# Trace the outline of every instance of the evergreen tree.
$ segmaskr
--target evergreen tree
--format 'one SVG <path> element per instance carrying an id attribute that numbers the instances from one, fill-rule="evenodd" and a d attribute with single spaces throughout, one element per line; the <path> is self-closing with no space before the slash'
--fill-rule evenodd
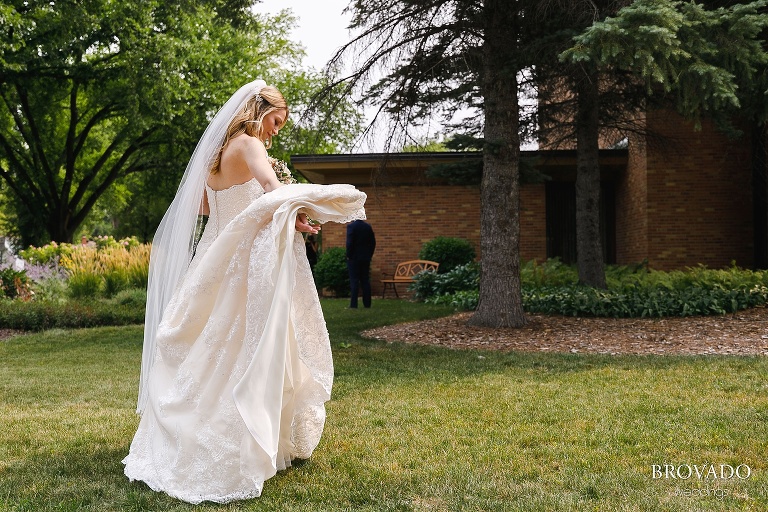
<path id="1" fill-rule="evenodd" d="M 662 97 L 671 101 L 682 115 L 697 121 L 704 115 L 711 117 L 724 129 L 733 130 L 732 120 L 734 115 L 764 123 L 768 116 L 768 52 L 765 46 L 764 32 L 768 26 L 768 1 L 762 0 L 749 3 L 709 8 L 703 4 L 673 0 L 637 0 L 612 17 L 595 23 L 575 39 L 575 45 L 562 54 L 565 61 L 593 65 L 605 73 L 626 72 L 641 80 L 649 97 Z"/>
<path id="2" fill-rule="evenodd" d="M 768 114 L 768 50 L 766 44 L 766 28 L 768 24 L 768 2 L 762 0 L 746 3 L 712 0 L 702 3 L 665 0 L 637 0 L 612 17 L 595 23 L 575 39 L 576 45 L 561 55 L 565 61 L 595 69 L 603 76 L 625 76 L 621 90 L 631 91 L 633 98 L 645 98 L 656 103 L 671 104 L 684 116 L 695 121 L 697 126 L 704 115 L 712 119 L 723 131 L 733 136 L 741 135 L 733 121 L 751 124 L 753 167 L 754 228 L 756 233 L 755 264 L 759 267 L 768 267 L 768 169 L 765 146 Z"/>
<path id="3" fill-rule="evenodd" d="M 538 4 L 531 16 L 538 22 L 533 26 L 529 44 L 536 48 L 531 54 L 531 80 L 537 92 L 538 110 L 533 118 L 534 126 L 530 131 L 535 132 L 540 144 L 551 149 L 576 147 L 577 161 L 575 190 L 576 202 L 576 260 L 580 283 L 599 288 L 606 288 L 604 255 L 600 227 L 600 193 L 599 139 L 601 133 L 621 133 L 624 129 L 631 128 L 635 112 L 642 104 L 642 99 L 632 92 L 635 80 L 626 81 L 624 75 L 607 76 L 598 72 L 597 66 L 559 62 L 558 55 L 573 44 L 573 38 L 592 24 L 613 14 L 631 0 L 544 0 Z"/>
<path id="4" fill-rule="evenodd" d="M 499 327 L 522 326 L 525 322 L 520 287 L 519 264 L 519 149 L 518 74 L 522 68 L 523 49 L 519 47 L 523 2 L 511 3 L 501 0 L 428 0 L 417 2 L 402 0 L 387 2 L 357 0 L 350 5 L 353 15 L 352 28 L 360 31 L 360 35 L 340 50 L 330 64 L 332 70 L 346 57 L 355 58 L 353 74 L 339 80 L 350 92 L 357 87 L 363 90 L 365 100 L 379 106 L 379 114 L 387 113 L 392 121 L 390 140 L 405 139 L 412 127 L 441 113 L 448 117 L 457 109 L 464 107 L 479 107 L 482 111 L 482 123 L 466 121 L 467 128 L 483 138 L 483 172 L 481 186 L 481 277 L 479 306 L 470 320 L 472 324 Z"/>

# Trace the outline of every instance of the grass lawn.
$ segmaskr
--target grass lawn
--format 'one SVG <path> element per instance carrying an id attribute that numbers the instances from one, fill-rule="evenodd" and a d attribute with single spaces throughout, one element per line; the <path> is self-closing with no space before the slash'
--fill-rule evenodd
<path id="1" fill-rule="evenodd" d="M 139 420 L 134 413 L 142 337 L 141 326 L 47 331 L 0 342 L 0 511 L 127 511 L 234 510 L 297 511 L 631 511 L 768 510 L 768 357 L 630 357 L 454 351 L 364 340 L 356 333 L 368 327 L 447 314 L 448 309 L 393 300 L 375 301 L 373 310 L 345 310 L 345 300 L 323 300 L 334 351 L 336 378 L 324 436 L 313 457 L 266 482 L 262 498 L 223 506 L 210 504 L 194 507 L 153 492 L 142 483 L 128 483 L 121 464 Z M 714 478 L 709 464 L 720 477 L 720 465 L 739 467 L 742 478 Z M 676 478 L 655 478 L 654 465 L 673 464 Z"/>

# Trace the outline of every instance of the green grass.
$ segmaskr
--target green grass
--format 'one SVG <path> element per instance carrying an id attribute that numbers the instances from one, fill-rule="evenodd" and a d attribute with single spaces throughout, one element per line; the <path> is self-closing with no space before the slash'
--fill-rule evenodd
<path id="1" fill-rule="evenodd" d="M 134 412 L 142 333 L 141 326 L 48 331 L 0 342 L 0 511 L 290 510 L 303 511 L 603 511 L 768 510 L 768 359 L 753 357 L 625 357 L 456 351 L 364 340 L 356 333 L 368 327 L 447 314 L 447 309 L 392 300 L 375 301 L 373 310 L 345 310 L 345 300 L 324 300 L 323 305 L 333 345 L 336 377 L 324 438 L 311 459 L 267 481 L 262 498 L 223 506 L 207 504 L 193 508 L 124 478 L 120 461 L 124 457 L 138 422 Z M 748 464 L 752 476 L 743 480 L 653 479 L 652 464 Z M 710 496 L 679 496 L 675 494 L 697 492 L 710 488 Z"/>

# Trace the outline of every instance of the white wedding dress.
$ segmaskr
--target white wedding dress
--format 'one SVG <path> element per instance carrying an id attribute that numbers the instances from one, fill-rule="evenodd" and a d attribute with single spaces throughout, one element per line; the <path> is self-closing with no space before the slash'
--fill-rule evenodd
<path id="1" fill-rule="evenodd" d="M 153 489 L 190 503 L 209 501 L 222 503 L 260 496 L 264 481 L 291 464 L 291 460 L 308 458 L 319 442 L 325 421 L 325 403 L 330 397 L 333 369 L 329 340 L 301 235 L 294 230 L 295 215 L 300 208 L 318 221 L 348 222 L 364 216 L 365 195 L 348 185 L 286 185 L 266 194 L 255 179 L 219 192 L 207 188 L 210 216 L 192 262 L 163 315 L 157 334 L 157 353 L 148 382 L 149 396 L 128 456 L 123 461 L 128 478 L 145 482 Z"/>

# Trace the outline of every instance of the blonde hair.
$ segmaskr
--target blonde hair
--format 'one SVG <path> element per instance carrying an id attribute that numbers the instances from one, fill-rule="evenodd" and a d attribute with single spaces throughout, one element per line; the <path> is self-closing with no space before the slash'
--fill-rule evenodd
<path id="1" fill-rule="evenodd" d="M 275 86 L 264 86 L 258 94 L 249 99 L 241 111 L 235 115 L 229 124 L 224 141 L 210 168 L 210 173 L 215 174 L 220 170 L 221 156 L 228 145 L 230 140 L 244 133 L 253 137 L 262 138 L 262 122 L 265 116 L 275 111 L 284 110 L 286 115 L 279 128 L 283 127 L 287 121 L 289 113 L 288 105 L 282 94 Z M 264 142 L 267 149 L 271 148 L 271 138 L 267 138 Z"/>

